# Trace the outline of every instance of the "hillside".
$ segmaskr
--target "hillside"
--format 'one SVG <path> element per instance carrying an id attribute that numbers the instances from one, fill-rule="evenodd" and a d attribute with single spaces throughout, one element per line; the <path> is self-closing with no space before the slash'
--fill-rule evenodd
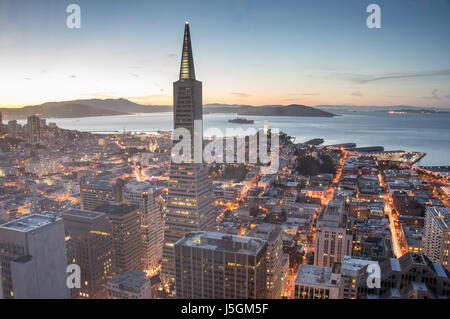
<path id="1" fill-rule="evenodd" d="M 88 100 L 80 100 L 57 102 L 50 102 L 39 105 L 32 106 L 28 106 L 21 108 L 4 108 L 0 109 L 3 114 L 5 119 L 23 119 L 30 115 L 35 114 L 45 118 L 64 118 L 117 115 L 140 113 L 171 112 L 173 106 L 161 105 L 141 105 L 125 99 L 108 99 L 104 100 L 96 99 L 90 99 Z M 204 114 L 219 113 L 228 113 L 237 114 L 241 116 L 245 115 L 266 116 L 302 116 L 325 117 L 331 117 L 335 114 L 318 109 L 301 105 L 291 105 L 287 106 L 277 105 L 252 106 L 246 105 L 207 104 L 204 107 Z"/>

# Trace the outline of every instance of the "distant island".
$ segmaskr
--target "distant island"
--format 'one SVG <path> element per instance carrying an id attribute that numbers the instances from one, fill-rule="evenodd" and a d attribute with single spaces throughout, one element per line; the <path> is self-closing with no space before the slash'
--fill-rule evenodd
<path id="1" fill-rule="evenodd" d="M 243 118 L 237 117 L 239 118 L 233 119 L 228 120 L 229 123 L 244 124 L 254 124 L 254 120 L 250 120 Z"/>
<path id="2" fill-rule="evenodd" d="M 20 108 L 0 108 L 0 112 L 2 112 L 4 119 L 23 119 L 35 114 L 43 118 L 76 118 L 98 116 L 124 115 L 140 113 L 148 113 L 171 112 L 173 108 L 167 105 L 143 105 L 135 103 L 125 99 L 87 99 L 85 100 L 80 100 L 56 102 L 50 102 L 39 105 L 27 106 Z M 221 113 L 231 113 L 239 115 L 272 116 L 282 116 L 331 117 L 336 116 L 335 114 L 315 108 L 302 105 L 267 105 L 259 106 L 239 105 L 217 104 L 207 104 L 203 106 L 204 114 Z"/>

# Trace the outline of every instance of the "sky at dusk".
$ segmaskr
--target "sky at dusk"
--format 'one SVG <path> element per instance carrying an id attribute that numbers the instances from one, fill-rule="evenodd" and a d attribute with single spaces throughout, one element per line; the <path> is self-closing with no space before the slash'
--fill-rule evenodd
<path id="1" fill-rule="evenodd" d="M 196 76 L 203 84 L 204 103 L 270 104 L 339 105 L 402 105 L 450 107 L 450 0 L 314 0 L 271 0 L 181 0 L 134 0 L 124 1 L 82 0 L 71 1 L 57 0 L 0 0 L 0 107 L 15 107 L 53 101 L 95 98 L 127 98 L 140 104 L 172 104 L 172 83 L 178 79 L 185 20 L 190 22 Z M 81 6 L 81 29 L 69 29 L 66 25 L 66 6 L 73 2 Z M 368 29 L 366 7 L 373 2 L 381 6 L 381 29 Z"/>

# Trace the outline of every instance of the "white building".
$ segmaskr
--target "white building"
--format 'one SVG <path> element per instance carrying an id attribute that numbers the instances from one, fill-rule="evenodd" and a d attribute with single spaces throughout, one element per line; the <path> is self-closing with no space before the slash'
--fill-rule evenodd
<path id="1" fill-rule="evenodd" d="M 69 298 L 69 290 L 66 283 L 67 275 L 67 257 L 63 219 L 42 213 L 26 215 L 7 223 L 0 225 L 0 263 L 2 282 L 2 289 L 4 298 L 14 299 L 64 299 Z"/>

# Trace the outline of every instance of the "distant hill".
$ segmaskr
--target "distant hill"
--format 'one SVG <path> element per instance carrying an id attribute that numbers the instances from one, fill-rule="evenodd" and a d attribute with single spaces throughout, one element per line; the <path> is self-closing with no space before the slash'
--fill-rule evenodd
<path id="1" fill-rule="evenodd" d="M 368 112 L 379 112 L 397 110 L 412 110 L 410 111 L 419 110 L 424 110 L 422 109 L 431 110 L 442 111 L 444 112 L 449 111 L 449 108 L 427 107 L 421 106 L 393 105 L 391 106 L 368 106 L 346 105 L 318 105 L 314 107 L 326 111 L 335 112 L 348 111 L 353 112 L 357 111 Z"/>
<path id="2" fill-rule="evenodd" d="M 206 105 L 204 109 L 204 113 L 236 113 L 239 115 L 272 116 L 288 116 L 321 117 L 331 117 L 336 116 L 329 112 L 314 108 L 302 105 L 293 104 L 293 105 L 284 106 L 278 105 L 250 106 L 244 105 L 240 106 L 234 105 L 225 105 L 221 106 L 217 105 Z"/>
<path id="3" fill-rule="evenodd" d="M 54 105 L 48 105 L 30 106 L 22 108 L 0 108 L 4 118 L 9 119 L 22 119 L 34 114 L 36 114 L 43 118 L 65 118 L 84 117 L 99 116 L 122 115 L 127 113 L 97 108 L 87 105 L 75 103 L 69 103 L 56 106 Z"/>
<path id="4" fill-rule="evenodd" d="M 135 103 L 125 99 L 107 99 L 103 100 L 97 99 L 88 99 L 84 100 L 80 100 L 56 102 L 50 102 L 39 105 L 32 106 L 28 106 L 21 108 L 0 108 L 0 110 L 3 114 L 5 119 L 22 119 L 34 114 L 36 114 L 44 118 L 67 118 L 80 117 L 101 116 L 122 115 L 140 113 L 171 112 L 173 106 L 163 105 L 143 105 Z M 217 113 L 229 113 L 241 115 L 280 116 L 303 116 L 326 117 L 336 116 L 329 112 L 315 108 L 301 105 L 290 105 L 286 106 L 278 105 L 251 106 L 246 105 L 206 104 L 204 107 L 204 114 Z"/>
<path id="5" fill-rule="evenodd" d="M 137 113 L 168 112 L 172 110 L 172 107 L 168 106 L 148 106 L 137 104 L 125 99 L 108 99 L 104 100 L 96 99 L 88 99 L 86 100 L 80 100 L 56 102 L 48 102 L 40 105 L 28 106 L 21 108 L 0 108 L 0 110 L 6 119 L 22 119 L 34 114 L 36 114 L 44 118 L 64 118 L 83 117 L 100 116 L 123 115 Z"/>

